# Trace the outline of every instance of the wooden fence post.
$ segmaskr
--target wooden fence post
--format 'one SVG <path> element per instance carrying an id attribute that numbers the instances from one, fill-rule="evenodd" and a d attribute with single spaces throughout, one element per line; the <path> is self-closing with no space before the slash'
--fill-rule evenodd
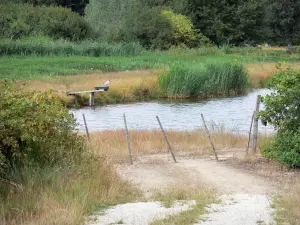
<path id="1" fill-rule="evenodd" d="M 89 143 L 91 143 L 90 137 L 87 124 L 85 116 L 85 114 L 81 114 L 83 115 L 83 118 L 85 126 L 86 132 L 88 139 Z"/>
<path id="2" fill-rule="evenodd" d="M 255 111 L 254 111 L 252 116 L 250 128 L 249 133 L 248 142 L 246 150 L 247 154 L 249 149 L 250 144 L 251 134 L 252 132 L 253 122 L 255 115 Z"/>
<path id="3" fill-rule="evenodd" d="M 210 143 L 212 147 L 213 151 L 215 155 L 216 160 L 218 161 L 218 158 L 216 150 L 212 140 L 208 129 L 204 118 L 203 114 L 201 114 L 202 119 L 206 132 L 207 135 Z"/>
<path id="4" fill-rule="evenodd" d="M 258 135 L 258 115 L 257 115 L 259 111 L 260 105 L 260 97 L 262 96 L 258 95 L 257 97 L 256 106 L 255 113 L 254 122 L 253 139 L 252 151 L 255 152 L 256 152 L 257 143 Z"/>
<path id="5" fill-rule="evenodd" d="M 89 105 L 90 107 L 95 105 L 94 96 L 95 96 L 95 92 L 90 92 L 89 103 Z"/>
<path id="6" fill-rule="evenodd" d="M 127 115 L 123 114 L 124 121 L 126 133 L 126 137 L 127 141 L 128 149 L 130 161 L 130 164 L 133 165 L 133 163 L 131 151 L 131 147 L 129 134 L 127 125 L 126 116 Z"/>
<path id="7" fill-rule="evenodd" d="M 171 154 L 173 159 L 176 164 L 177 162 L 175 156 L 173 152 L 170 144 L 164 130 L 162 125 L 158 116 L 156 116 L 158 122 L 162 131 L 164 138 L 168 146 L 168 149 Z"/>

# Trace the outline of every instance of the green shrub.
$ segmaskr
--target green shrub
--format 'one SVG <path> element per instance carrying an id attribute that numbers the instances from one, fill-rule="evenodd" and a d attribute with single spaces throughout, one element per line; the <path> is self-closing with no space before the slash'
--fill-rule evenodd
<path id="1" fill-rule="evenodd" d="M 300 132 L 283 131 L 279 130 L 275 137 L 274 141 L 270 144 L 263 148 L 262 153 L 265 157 L 277 160 L 281 163 L 290 167 L 299 167 L 300 165 Z"/>
<path id="2" fill-rule="evenodd" d="M 39 37 L 41 38 L 29 38 L 25 39 L 17 40 L 6 39 L 0 40 L 0 55 L 34 55 L 45 56 L 49 55 L 66 56 L 76 55 L 81 56 L 91 56 L 95 57 L 106 56 L 129 56 L 138 55 L 142 52 L 142 48 L 139 44 L 130 42 L 128 43 L 112 43 L 92 41 L 83 41 L 75 43 L 59 40 L 54 41 L 48 38 Z"/>
<path id="3" fill-rule="evenodd" d="M 66 9 L 61 7 L 47 7 L 43 6 L 39 7 L 35 7 L 25 4 L 0 4 L 0 38 L 6 38 L 17 39 L 22 37 L 42 35 L 51 37 L 55 39 L 80 40 L 94 36 L 92 30 L 88 24 L 80 15 L 73 13 L 70 9 Z"/>
<path id="4" fill-rule="evenodd" d="M 207 96 L 228 95 L 232 93 L 242 93 L 247 87 L 249 78 L 248 74 L 242 65 L 238 63 L 218 63 L 202 65 L 204 64 L 186 63 L 178 63 L 170 67 L 169 72 L 161 75 L 159 79 L 159 87 L 165 91 L 169 97 L 181 97 L 179 98 L 192 97 Z"/>
<path id="5" fill-rule="evenodd" d="M 66 165 L 72 161 L 80 159 L 84 146 L 82 139 L 74 132 L 76 124 L 75 121 L 66 108 L 49 92 L 44 92 L 46 93 L 19 90 L 16 86 L 6 81 L 0 81 L 0 113 L 1 117 L 0 126 L 0 164 L 3 171 L 28 165 L 52 166 L 57 165 Z"/>
<path id="6" fill-rule="evenodd" d="M 169 41 L 171 45 L 175 46 L 183 44 L 189 47 L 193 47 L 197 41 L 197 34 L 193 26 L 192 21 L 185 16 L 178 14 L 176 14 L 169 10 L 162 10 L 161 13 L 164 17 L 168 20 L 172 27 L 172 31 L 169 35 L 168 41 Z"/>
<path id="7" fill-rule="evenodd" d="M 268 95 L 266 95 L 262 100 L 266 108 L 259 113 L 260 117 L 262 121 L 265 121 L 275 126 L 278 131 L 274 141 L 272 145 L 263 150 L 264 156 L 279 160 L 282 163 L 292 167 L 300 167 L 300 161 L 300 121 L 299 117 L 300 113 L 300 71 L 295 71 L 289 68 L 286 70 L 281 70 L 281 64 L 278 65 L 279 72 L 272 77 L 269 82 L 268 87 L 275 91 Z"/>

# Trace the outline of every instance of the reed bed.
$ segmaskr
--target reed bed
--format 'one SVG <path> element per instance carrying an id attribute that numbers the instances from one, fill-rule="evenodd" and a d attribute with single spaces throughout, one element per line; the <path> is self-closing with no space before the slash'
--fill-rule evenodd
<path id="1" fill-rule="evenodd" d="M 206 64 L 184 63 L 179 63 L 172 66 L 168 72 L 162 74 L 159 78 L 159 87 L 167 93 L 168 97 L 176 98 L 199 97 L 215 96 L 235 94 L 239 94 L 246 91 L 249 83 L 249 76 L 243 65 L 236 62 L 227 62 L 223 63 L 212 63 Z"/>
<path id="2" fill-rule="evenodd" d="M 43 56 L 89 56 L 93 57 L 110 56 L 134 56 L 139 55 L 142 51 L 142 47 L 137 43 L 111 43 L 95 41 L 67 42 L 69 41 L 59 40 L 55 41 L 47 38 L 43 38 L 37 39 L 33 38 L 33 39 L 18 40 L 14 40 L 8 39 L 0 40 L 0 56 L 19 55 L 26 56 L 30 55 Z"/>

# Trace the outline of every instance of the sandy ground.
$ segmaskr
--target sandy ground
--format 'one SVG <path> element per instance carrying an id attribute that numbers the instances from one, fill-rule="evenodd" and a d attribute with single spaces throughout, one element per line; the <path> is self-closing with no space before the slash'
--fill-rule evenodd
<path id="1" fill-rule="evenodd" d="M 170 208 L 166 208 L 162 206 L 160 202 L 148 202 L 130 203 L 116 206 L 109 209 L 104 212 L 104 215 L 101 215 L 96 218 L 96 222 L 89 225 L 99 225 L 124 224 L 145 225 L 149 224 L 153 221 L 159 219 L 163 219 L 170 215 L 173 215 L 189 209 L 193 205 L 195 204 L 195 201 L 186 202 L 182 202 L 178 201 Z"/>
<path id="2" fill-rule="evenodd" d="M 178 163 L 174 163 L 169 155 L 165 154 L 159 155 L 152 155 L 140 157 L 131 165 L 118 165 L 117 170 L 121 177 L 144 191 L 146 197 L 149 197 L 155 190 L 161 190 L 172 187 L 201 186 L 214 188 L 217 192 L 220 200 L 220 204 L 213 204 L 208 206 L 208 214 L 203 216 L 205 221 L 198 221 L 200 225 L 221 225 L 237 224 L 242 225 L 265 224 L 274 224 L 272 217 L 273 210 L 271 207 L 270 196 L 279 191 L 276 184 L 243 170 L 231 166 L 224 162 L 217 162 L 209 158 L 178 158 Z M 103 220 L 95 224 L 110 224 L 118 220 L 126 224 L 148 225 L 154 218 L 163 218 L 161 211 L 166 215 L 177 213 L 187 209 L 188 205 L 175 206 L 168 211 L 158 203 L 136 203 L 139 204 L 153 204 L 148 206 L 138 207 L 135 205 L 122 205 L 105 211 L 98 221 Z M 144 215 L 143 220 L 135 215 Z M 124 211 L 132 213 L 122 214 Z M 138 220 L 143 222 L 133 222 Z"/>
<path id="3" fill-rule="evenodd" d="M 118 165 L 118 172 L 122 178 L 131 182 L 146 193 L 151 193 L 153 190 L 166 188 L 172 186 L 199 185 L 213 187 L 221 194 L 233 194 L 237 193 L 254 194 L 271 194 L 277 191 L 276 185 L 257 176 L 248 173 L 237 168 L 232 167 L 223 162 L 217 162 L 208 158 L 189 159 L 179 158 L 178 163 L 174 163 L 169 155 L 153 155 L 141 158 L 133 166 L 123 165 Z"/>

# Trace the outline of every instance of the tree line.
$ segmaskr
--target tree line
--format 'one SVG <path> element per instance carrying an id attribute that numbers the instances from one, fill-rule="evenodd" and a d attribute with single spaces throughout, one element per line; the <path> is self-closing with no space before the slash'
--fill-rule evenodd
<path id="1" fill-rule="evenodd" d="M 71 8 L 73 12 L 78 13 L 90 24 L 91 28 L 95 31 L 95 35 L 101 39 L 108 41 L 138 41 L 148 48 L 159 48 L 164 49 L 174 45 L 184 45 L 188 47 L 194 47 L 198 45 L 208 44 L 223 45 L 254 45 L 264 43 L 279 45 L 300 45 L 300 0 L 8 0 L 3 1 L 7 3 L 28 3 L 39 7 L 44 5 L 48 6 L 52 5 L 67 8 Z"/>

